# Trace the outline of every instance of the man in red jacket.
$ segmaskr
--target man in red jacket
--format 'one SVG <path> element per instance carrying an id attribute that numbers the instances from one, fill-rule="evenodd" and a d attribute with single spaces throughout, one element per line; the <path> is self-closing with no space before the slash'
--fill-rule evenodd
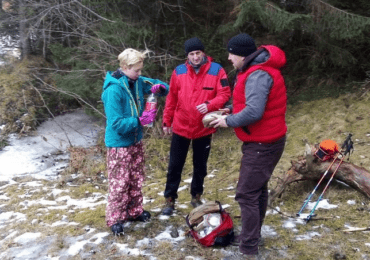
<path id="1" fill-rule="evenodd" d="M 187 62 L 176 67 L 172 74 L 170 82 L 170 91 L 166 99 L 163 117 L 163 130 L 165 134 L 172 134 L 167 180 L 164 196 L 167 201 L 162 213 L 165 215 L 171 215 L 174 209 L 175 201 L 178 197 L 177 191 L 181 180 L 181 174 L 186 158 L 190 143 L 192 143 L 193 153 L 193 175 L 190 192 L 192 196 L 191 205 L 194 207 L 201 205 L 201 196 L 203 193 L 203 187 L 204 179 L 207 174 L 207 162 L 211 146 L 211 138 L 216 129 L 212 128 L 205 128 L 201 120 L 206 113 L 218 110 L 229 100 L 231 93 L 226 73 L 223 68 L 210 57 L 204 53 L 204 47 L 201 41 L 197 37 L 193 37 L 185 42 L 185 50 L 187 57 Z"/>
<path id="2" fill-rule="evenodd" d="M 235 198 L 241 207 L 242 227 L 241 234 L 235 238 L 239 246 L 241 253 L 249 255 L 247 259 L 255 259 L 258 254 L 258 245 L 261 238 L 261 229 L 267 208 L 268 196 L 268 182 L 284 150 L 287 129 L 285 118 L 287 100 L 285 82 L 280 70 L 286 63 L 285 53 L 277 47 L 272 45 L 265 45 L 257 49 L 254 41 L 248 34 L 240 34 L 230 39 L 227 47 L 229 54 L 228 58 L 237 70 L 237 78 L 233 94 L 233 106 L 223 110 L 227 112 L 232 112 L 232 114 L 215 120 L 209 123 L 215 127 L 233 127 L 237 136 L 243 143 L 242 148 L 243 154 Z"/>

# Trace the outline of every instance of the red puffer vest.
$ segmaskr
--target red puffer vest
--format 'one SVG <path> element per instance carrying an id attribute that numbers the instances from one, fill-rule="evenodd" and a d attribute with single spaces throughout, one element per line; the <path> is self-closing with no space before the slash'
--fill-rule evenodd
<path id="1" fill-rule="evenodd" d="M 269 45 L 259 47 L 264 48 L 269 52 L 270 57 L 266 62 L 256 65 L 252 65 L 244 72 L 239 73 L 237 77 L 237 82 L 233 94 L 233 114 L 236 114 L 245 108 L 249 104 L 246 104 L 245 91 L 245 84 L 250 74 L 257 70 L 262 70 L 268 73 L 273 78 L 273 83 L 267 100 L 263 117 L 258 121 L 248 126 L 235 128 L 235 133 L 242 142 L 248 142 L 273 143 L 285 135 L 287 131 L 287 128 L 285 118 L 287 97 L 284 79 L 279 70 L 286 62 L 285 54 L 282 50 L 275 46 Z"/>

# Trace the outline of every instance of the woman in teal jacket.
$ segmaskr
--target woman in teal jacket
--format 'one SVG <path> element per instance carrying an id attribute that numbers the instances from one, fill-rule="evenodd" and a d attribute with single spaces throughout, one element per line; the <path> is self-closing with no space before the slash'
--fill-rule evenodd
<path id="1" fill-rule="evenodd" d="M 159 80 L 140 76 L 143 66 L 143 62 L 147 52 L 140 52 L 130 48 L 123 51 L 118 57 L 121 67 L 114 72 L 108 72 L 105 79 L 102 96 L 106 117 L 106 122 L 105 143 L 107 147 L 107 166 L 109 186 L 108 201 L 106 209 L 106 222 L 114 234 L 118 234 L 123 232 L 123 225 L 125 221 L 130 220 L 146 221 L 150 219 L 150 213 L 143 210 L 143 198 L 141 190 L 145 175 L 144 170 L 145 163 L 144 158 L 144 149 L 142 141 L 143 133 L 143 126 L 153 122 L 156 115 L 156 108 L 149 111 L 144 111 L 145 103 L 143 95 L 153 93 L 163 96 L 168 94 L 169 88 L 168 84 Z"/>

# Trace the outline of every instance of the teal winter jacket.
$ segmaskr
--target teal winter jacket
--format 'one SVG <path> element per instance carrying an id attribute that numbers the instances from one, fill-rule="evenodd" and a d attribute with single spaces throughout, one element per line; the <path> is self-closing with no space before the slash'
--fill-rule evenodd
<path id="1" fill-rule="evenodd" d="M 166 91 L 162 95 L 167 95 L 169 90 L 168 84 L 159 80 L 140 76 L 135 82 L 133 92 L 130 91 L 127 77 L 123 76 L 117 79 L 112 76 L 112 72 L 107 72 L 103 87 L 102 99 L 106 116 L 106 122 L 105 143 L 107 147 L 128 147 L 140 141 L 143 136 L 143 127 L 140 123 L 139 119 L 145 107 L 144 94 L 150 94 L 152 85 L 159 84 L 165 85 Z M 137 99 L 137 105 L 135 102 Z"/>

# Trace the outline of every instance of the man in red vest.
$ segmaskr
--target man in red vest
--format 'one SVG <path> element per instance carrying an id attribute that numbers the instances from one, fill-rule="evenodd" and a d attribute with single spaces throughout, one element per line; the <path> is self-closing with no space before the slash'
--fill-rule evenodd
<path id="1" fill-rule="evenodd" d="M 217 119 L 210 123 L 214 127 L 233 127 L 237 136 L 243 143 L 242 147 L 243 155 L 241 161 L 240 173 L 236 191 L 236 198 L 241 208 L 242 228 L 241 234 L 235 238 L 241 253 L 248 255 L 249 259 L 255 259 L 258 254 L 258 245 L 261 239 L 261 229 L 267 208 L 268 198 L 268 182 L 284 150 L 287 128 L 285 120 L 287 98 L 284 79 L 280 71 L 286 62 L 285 53 L 277 47 L 272 45 L 264 45 L 257 49 L 254 40 L 248 35 L 243 33 L 235 36 L 228 41 L 227 49 L 229 53 L 229 59 L 237 71 L 237 76 L 233 94 L 233 105 L 223 110 L 231 114 Z"/>
<path id="2" fill-rule="evenodd" d="M 172 215 L 175 208 L 175 202 L 178 197 L 178 190 L 181 179 L 181 175 L 186 159 L 190 144 L 192 144 L 193 154 L 193 175 L 190 192 L 192 197 L 191 202 L 192 207 L 196 207 L 202 204 L 201 197 L 203 190 L 204 179 L 207 174 L 207 162 L 210 152 L 212 135 L 217 130 L 213 128 L 205 128 L 202 122 L 202 119 L 206 113 L 218 110 L 223 107 L 230 98 L 231 92 L 226 73 L 224 69 L 209 56 L 205 55 L 203 43 L 196 36 L 187 40 L 184 45 L 187 58 L 186 62 L 177 66 L 172 74 L 170 82 L 170 90 L 166 100 L 163 116 L 163 130 L 165 134 L 172 134 L 167 180 L 164 195 L 166 200 L 166 204 L 162 212 L 163 215 Z"/>

